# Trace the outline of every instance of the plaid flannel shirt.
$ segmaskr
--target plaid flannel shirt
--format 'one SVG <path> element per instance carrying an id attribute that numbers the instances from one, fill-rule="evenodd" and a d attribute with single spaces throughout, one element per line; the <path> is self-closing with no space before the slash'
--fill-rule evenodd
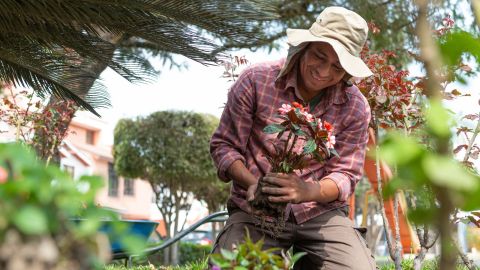
<path id="1" fill-rule="evenodd" d="M 230 181 L 226 175 L 226 171 L 234 161 L 239 160 L 243 162 L 251 173 L 258 179 L 270 171 L 271 167 L 265 157 L 269 152 L 273 153 L 273 147 L 268 141 L 275 139 L 275 135 L 266 134 L 262 131 L 265 126 L 277 121 L 274 116 L 281 104 L 290 104 L 294 101 L 304 103 L 296 88 L 297 73 L 295 68 L 285 77 L 277 78 L 285 59 L 279 61 L 260 64 L 249 67 L 238 78 L 229 91 L 227 103 L 222 114 L 219 126 L 211 139 L 210 149 L 213 160 L 218 169 L 218 175 L 220 179 L 226 182 Z M 368 126 L 370 118 L 370 109 L 367 101 L 356 86 L 346 87 L 343 82 L 326 89 L 320 101 L 310 113 L 321 119 L 332 123 L 336 140 L 335 148 L 340 156 L 331 158 L 323 164 L 311 159 L 308 167 L 300 172 L 296 172 L 303 181 L 320 181 L 325 178 L 329 178 L 335 182 L 339 190 L 339 199 L 324 205 L 317 202 L 306 202 L 298 204 L 289 204 L 286 209 L 293 212 L 297 223 L 302 223 L 327 211 L 347 205 L 349 196 L 353 193 L 357 182 L 361 179 L 368 136 Z M 233 182 L 230 196 L 230 200 L 243 210 L 248 211 L 246 197 L 246 190 L 239 185 Z"/>

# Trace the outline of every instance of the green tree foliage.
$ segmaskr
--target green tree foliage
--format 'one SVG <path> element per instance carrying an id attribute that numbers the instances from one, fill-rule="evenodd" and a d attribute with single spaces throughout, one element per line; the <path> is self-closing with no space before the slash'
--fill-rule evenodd
<path id="1" fill-rule="evenodd" d="M 276 3 L 280 15 L 279 19 L 269 20 L 261 23 L 267 28 L 271 30 L 268 37 L 260 42 L 253 41 L 241 44 L 237 43 L 227 42 L 225 47 L 258 49 L 263 47 L 267 47 L 271 49 L 279 48 L 284 42 L 285 30 L 288 28 L 297 28 L 308 29 L 315 20 L 317 15 L 325 8 L 332 5 L 345 7 L 355 11 L 365 18 L 367 22 L 373 22 L 378 27 L 377 31 L 381 31 L 381 35 L 369 35 L 370 50 L 379 52 L 383 50 L 390 50 L 395 52 L 399 57 L 394 60 L 399 64 L 406 64 L 411 61 L 407 50 L 413 50 L 417 44 L 417 40 L 415 34 L 415 29 L 417 18 L 417 9 L 413 1 L 366 0 L 324 0 L 320 1 L 310 0 L 281 0 Z M 439 5 L 432 6 L 429 16 L 436 20 L 441 20 L 446 14 L 450 14 L 456 20 L 460 20 L 466 15 L 456 11 L 463 1 L 446 0 L 436 1 Z"/>
<path id="2" fill-rule="evenodd" d="M 222 181 L 218 181 L 216 173 L 216 170 L 214 170 L 209 172 L 208 179 L 208 185 L 199 186 L 195 189 L 194 193 L 196 198 L 205 202 L 210 213 L 216 212 L 225 208 L 225 204 L 228 198 L 230 189 L 230 185 L 226 184 Z M 209 127 L 211 127 L 211 135 L 218 125 L 219 121 L 217 117 L 210 115 L 204 115 L 206 121 Z"/>
<path id="3" fill-rule="evenodd" d="M 115 167 L 118 173 L 127 177 L 139 178 L 149 181 L 156 195 L 157 205 L 164 219 L 168 235 L 171 230 L 175 233 L 181 230 L 182 226 L 179 222 L 179 210 L 189 210 L 192 202 L 192 194 L 209 186 L 216 181 L 216 172 L 209 154 L 209 141 L 215 127 L 212 117 L 196 113 L 163 111 L 154 113 L 146 117 L 134 120 L 126 119 L 120 120 L 115 129 L 114 140 L 114 149 Z"/>

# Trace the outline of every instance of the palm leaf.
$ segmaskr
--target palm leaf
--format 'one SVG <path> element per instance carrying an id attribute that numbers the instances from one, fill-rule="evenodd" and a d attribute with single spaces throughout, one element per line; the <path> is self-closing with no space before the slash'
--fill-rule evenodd
<path id="1" fill-rule="evenodd" d="M 52 94 L 62 98 L 72 98 L 83 107 L 93 111 L 93 107 L 108 103 L 108 95 L 102 85 L 94 83 L 105 68 L 109 67 L 131 82 L 142 82 L 154 77 L 157 73 L 144 56 L 137 50 L 127 49 L 132 45 L 145 49 L 154 54 L 161 55 L 180 54 L 204 64 L 213 64 L 218 62 L 222 48 L 213 38 L 228 38 L 237 42 L 258 40 L 264 37 L 258 31 L 261 26 L 257 21 L 263 21 L 275 18 L 276 10 L 264 1 L 256 0 L 231 1 L 215 0 L 194 1 L 160 0 L 119 0 L 113 1 L 93 0 L 4 0 L 0 2 L 0 60 L 2 64 L 0 78 L 16 85 L 30 86 L 41 95 Z M 128 48 L 119 50 L 123 46 Z"/>

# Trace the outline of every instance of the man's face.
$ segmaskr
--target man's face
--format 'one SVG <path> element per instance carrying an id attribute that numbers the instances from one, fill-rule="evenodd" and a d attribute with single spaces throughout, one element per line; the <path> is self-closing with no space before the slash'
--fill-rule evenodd
<path id="1" fill-rule="evenodd" d="M 301 79 L 299 78 L 300 89 L 305 98 L 309 99 L 317 94 L 321 90 L 327 87 L 337 84 L 343 78 L 346 73 L 340 64 L 336 53 L 328 43 L 320 42 L 312 42 L 307 48 L 300 60 L 299 66 Z"/>

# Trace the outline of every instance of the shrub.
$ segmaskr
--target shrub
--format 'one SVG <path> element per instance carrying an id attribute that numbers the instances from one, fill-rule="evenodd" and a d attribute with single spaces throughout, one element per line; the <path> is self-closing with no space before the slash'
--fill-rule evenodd
<path id="1" fill-rule="evenodd" d="M 97 191 L 102 185 L 103 181 L 99 177 L 84 176 L 74 182 L 69 175 L 55 166 L 47 166 L 36 158 L 33 150 L 20 144 L 0 144 L 0 211 L 0 269 L 88 269 L 97 268 L 108 259 L 110 250 L 107 237 L 98 233 L 102 218 L 111 217 L 111 213 L 95 206 L 94 199 Z M 136 251 L 141 248 L 136 238 L 122 232 L 123 230 L 114 228 L 115 232 L 122 236 L 120 240 L 129 251 Z"/>

